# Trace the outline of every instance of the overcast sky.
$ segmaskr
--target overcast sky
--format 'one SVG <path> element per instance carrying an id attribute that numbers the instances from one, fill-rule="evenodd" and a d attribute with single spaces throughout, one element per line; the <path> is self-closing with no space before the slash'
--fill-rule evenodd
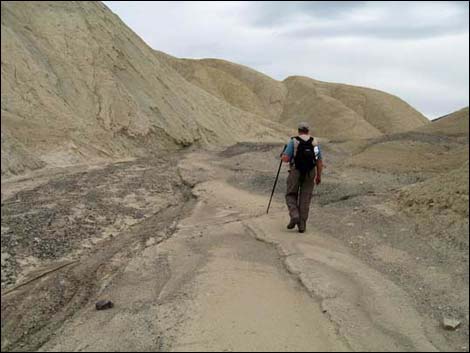
<path id="1" fill-rule="evenodd" d="M 438 117 L 469 105 L 469 2 L 340 2 L 333 1 L 299 2 L 122 2 L 105 1 L 106 5 L 153 48 L 178 57 L 191 58 L 219 58 L 249 66 L 281 81 L 291 75 L 302 75 L 329 82 L 339 82 L 376 88 L 399 96 L 430 118 Z"/>

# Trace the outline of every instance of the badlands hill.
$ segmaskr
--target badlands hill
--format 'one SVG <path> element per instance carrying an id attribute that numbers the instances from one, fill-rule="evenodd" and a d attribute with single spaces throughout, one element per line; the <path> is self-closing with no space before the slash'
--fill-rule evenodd
<path id="1" fill-rule="evenodd" d="M 2 60 L 1 139 L 2 159 L 1 295 L 2 351 L 176 351 L 181 350 L 220 351 L 275 350 L 372 351 L 468 351 L 469 276 L 468 271 L 468 108 L 430 123 L 401 99 L 370 89 L 316 81 L 305 77 L 290 77 L 281 83 L 249 68 L 219 60 L 184 60 L 152 50 L 100 2 L 40 2 L 1 2 Z M 288 216 L 283 195 L 288 174 L 284 165 L 268 216 L 265 211 L 279 161 L 279 150 L 299 119 L 310 121 L 317 136 L 324 137 L 324 179 L 315 192 L 306 235 L 300 236 L 285 229 Z M 103 298 L 115 302 L 114 309 L 97 313 L 94 304 Z M 461 325 L 456 331 L 445 331 L 441 324 L 444 318 L 457 319 Z M 41 168 L 45 169 L 17 177 L 11 175 Z M 48 167 L 74 165 L 57 169 Z"/>
<path id="2" fill-rule="evenodd" d="M 457 111 L 434 120 L 433 120 L 431 124 L 428 124 L 417 129 L 419 131 L 435 135 L 456 136 L 469 137 L 469 107 L 466 107 Z"/>
<path id="3" fill-rule="evenodd" d="M 401 209 L 413 217 L 420 226 L 426 229 L 421 232 L 430 235 L 435 234 L 437 238 L 450 240 L 450 244 L 457 244 L 462 248 L 468 248 L 468 238 L 469 152 L 469 112 L 468 107 L 437 119 L 426 125 L 404 133 L 398 133 L 362 141 L 357 143 L 349 142 L 344 144 L 354 153 L 349 160 L 350 167 L 358 167 L 382 173 L 389 173 L 399 178 L 412 174 L 417 182 L 396 190 L 397 200 Z"/>
<path id="4" fill-rule="evenodd" d="M 17 174 L 46 166 L 61 166 L 141 156 L 153 151 L 179 148 L 195 144 L 204 146 L 227 145 L 240 141 L 282 141 L 298 120 L 307 120 L 314 126 L 316 135 L 337 139 L 369 138 L 412 129 L 428 124 L 425 117 L 397 97 L 371 89 L 321 82 L 305 77 L 290 77 L 281 83 L 249 68 L 219 60 L 193 60 L 177 59 L 151 49 L 101 2 L 2 2 L 1 15 L 2 54 L 1 63 L 2 174 Z"/>
<path id="5" fill-rule="evenodd" d="M 247 67 L 222 60 L 210 59 L 195 60 L 179 59 L 157 51 L 156 55 L 174 68 L 190 82 L 212 94 L 243 110 L 255 113 L 290 126 L 301 120 L 309 121 L 314 126 L 317 135 L 326 137 L 343 139 L 372 137 L 410 130 L 428 123 L 427 119 L 404 101 L 392 95 L 372 89 L 341 84 L 322 82 L 307 77 L 293 76 L 280 82 Z"/>
<path id="6" fill-rule="evenodd" d="M 454 237 L 457 233 L 453 228 L 458 221 L 463 221 L 467 228 L 467 236 L 460 239 L 463 245 L 468 249 L 468 231 L 469 159 L 469 108 L 467 107 L 458 111 L 435 120 L 429 125 L 420 128 L 416 131 L 433 136 L 434 154 L 434 164 L 440 167 L 439 174 L 421 183 L 415 184 L 403 189 L 400 195 L 400 200 L 403 205 L 409 207 L 409 211 L 422 216 L 431 221 L 431 224 L 438 224 Z"/>
<path id="7" fill-rule="evenodd" d="M 123 158 L 142 154 L 151 149 L 163 149 L 194 144 L 228 144 L 242 140 L 257 139 L 260 134 L 269 141 L 279 136 L 275 125 L 253 114 L 237 108 L 189 83 L 173 69 L 158 59 L 147 45 L 104 5 L 98 2 L 2 2 L 1 7 L 1 71 L 2 96 L 1 103 L 2 135 L 2 152 L 7 151 L 7 157 L 2 153 L 2 174 L 10 172 L 16 173 L 43 165 L 68 165 L 100 158 Z"/>
<path id="8" fill-rule="evenodd" d="M 425 173 L 430 172 L 436 174 L 459 168 L 469 159 L 468 145 L 469 133 L 469 114 L 468 107 L 435 120 L 430 123 L 407 132 L 392 134 L 368 140 L 352 147 L 357 150 L 351 161 L 354 165 L 379 170 L 388 171 L 398 174 L 405 172 Z"/>

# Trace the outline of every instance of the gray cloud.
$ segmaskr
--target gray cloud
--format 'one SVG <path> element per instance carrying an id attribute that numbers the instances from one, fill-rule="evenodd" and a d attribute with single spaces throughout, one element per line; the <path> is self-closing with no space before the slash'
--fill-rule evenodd
<path id="1" fill-rule="evenodd" d="M 352 10 L 364 6 L 365 1 L 298 1 L 280 2 L 275 1 L 273 2 L 255 2 L 250 9 L 250 11 L 245 14 L 248 21 L 257 26 L 261 26 L 270 27 L 284 24 L 294 20 L 297 15 L 305 15 L 313 17 L 332 18 L 338 18 L 348 13 Z"/>
<path id="2" fill-rule="evenodd" d="M 411 24 L 406 26 L 401 26 L 385 24 L 378 28 L 376 24 L 370 23 L 352 27 L 347 24 L 333 24 L 325 26 L 308 25 L 303 28 L 297 29 L 287 30 L 281 33 L 286 37 L 303 38 L 309 39 L 321 37 L 369 37 L 385 39 L 414 39 L 431 38 L 443 35 L 463 33 L 463 27 L 456 25 L 449 26 L 421 25 L 415 25 Z"/>
<path id="3" fill-rule="evenodd" d="M 401 3 L 379 2 L 292 2 L 275 4 L 266 2 L 104 2 L 152 47 L 178 57 L 195 58 L 207 57 L 224 59 L 251 67 L 279 80 L 291 75 L 302 75 L 325 81 L 346 83 L 375 88 L 397 95 L 429 117 L 437 117 L 468 105 L 469 85 L 469 46 L 468 3 L 442 2 L 407 2 Z"/>
<path id="4" fill-rule="evenodd" d="M 265 2 L 257 3 L 246 16 L 246 23 L 252 26 L 270 28 L 281 27 L 281 34 L 289 37 L 302 38 L 336 37 L 341 36 L 373 37 L 385 39 L 408 39 L 431 38 L 442 35 L 461 33 L 467 31 L 469 26 L 468 2 L 354 2 L 330 1 L 298 2 Z"/>

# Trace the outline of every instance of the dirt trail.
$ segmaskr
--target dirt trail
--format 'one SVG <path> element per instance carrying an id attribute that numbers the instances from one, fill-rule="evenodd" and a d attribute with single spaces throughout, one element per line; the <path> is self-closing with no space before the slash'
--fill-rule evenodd
<path id="1" fill-rule="evenodd" d="M 175 268 L 172 278 L 160 298 L 160 309 L 170 314 L 162 322 L 165 340 L 164 350 L 177 351 L 284 351 L 288 350 L 301 351 L 313 350 L 322 351 L 335 351 L 348 349 L 346 345 L 336 334 L 334 325 L 323 315 L 318 304 L 310 298 L 297 281 L 289 275 L 279 260 L 277 252 L 269 245 L 256 241 L 243 221 L 256 216 L 265 206 L 265 199 L 258 197 L 238 199 L 239 190 L 217 181 L 202 184 L 195 188 L 201 199 L 192 216 L 181 222 L 179 234 L 161 247 L 160 251 L 174 259 L 175 263 L 170 263 L 170 268 Z M 199 255 L 203 263 L 195 268 L 187 281 L 188 269 L 177 264 L 182 254 L 178 249 L 183 240 L 190 256 Z M 178 317 L 175 312 L 185 317 L 185 321 L 175 323 L 171 318 Z M 180 295 L 186 296 L 182 310 Z M 177 285 L 182 280 L 183 286 Z"/>
<path id="2" fill-rule="evenodd" d="M 270 216 L 265 216 L 266 198 L 237 188 L 225 182 L 229 172 L 218 164 L 213 155 L 193 153 L 180 163 L 180 175 L 189 184 L 195 185 L 192 191 L 199 199 L 191 214 L 180 222 L 173 237 L 158 245 L 149 244 L 141 256 L 133 258 L 122 275 L 102 294 L 115 300 L 118 306 L 105 313 L 96 312 L 91 308 L 77 314 L 42 350 L 141 350 L 158 349 L 166 351 L 270 351 L 331 351 L 366 350 L 389 351 L 404 350 L 437 351 L 428 337 L 439 335 L 424 328 L 421 316 L 413 307 L 406 293 L 392 282 L 353 256 L 339 243 L 312 230 L 305 237 L 284 229 L 285 218 L 284 204 L 274 203 Z"/>
<path id="3" fill-rule="evenodd" d="M 107 265 L 99 269 L 96 284 L 99 288 L 89 296 L 88 303 L 77 310 L 59 326 L 41 347 L 41 351 L 315 351 L 436 351 L 448 346 L 437 326 L 430 323 L 428 316 L 417 310 L 415 300 L 404 287 L 362 259 L 341 241 L 326 234 L 320 221 L 303 235 L 285 229 L 287 216 L 281 196 L 275 198 L 269 215 L 265 215 L 266 196 L 238 186 L 224 156 L 207 152 L 192 152 L 179 162 L 177 171 L 183 183 L 191 187 L 196 203 L 180 210 L 179 221 L 169 238 L 163 241 L 156 234 L 161 225 L 151 217 L 146 220 L 147 225 L 135 224 L 119 244 L 133 249 L 124 249 L 106 258 Z M 335 229 L 342 232 L 345 221 L 348 229 L 355 229 L 347 217 L 339 220 L 341 209 L 315 210 Z M 93 302 L 99 298 L 110 298 L 116 305 L 112 310 L 100 312 L 94 311 Z M 395 211 L 384 203 L 371 207 L 379 213 L 396 216 Z M 379 243 L 372 249 L 390 257 L 398 251 Z M 144 233 L 144 242 L 131 242 Z M 167 223 L 176 216 L 169 212 Z M 371 215 L 363 213 L 361 219 L 368 219 Z M 364 229 L 364 235 L 374 229 Z"/>
<path id="4" fill-rule="evenodd" d="M 176 349 L 184 349 L 188 343 L 191 350 L 203 349 L 306 350 L 409 350 L 432 351 L 436 349 L 427 337 L 428 332 L 422 327 L 422 319 L 413 307 L 405 292 L 393 283 L 350 254 L 344 247 L 313 231 L 306 237 L 285 230 L 284 205 L 277 203 L 269 217 L 264 215 L 266 199 L 228 185 L 223 179 L 228 173 L 218 171 L 215 180 L 198 185 L 195 190 L 204 204 L 201 210 L 197 210 L 192 218 L 185 220 L 189 230 L 202 219 L 202 225 L 219 212 L 223 205 L 237 215 L 237 221 L 216 230 L 218 236 L 224 238 L 223 248 L 217 247 L 211 251 L 208 264 L 195 279 L 197 291 L 195 302 L 201 305 L 194 319 L 188 321 L 182 330 L 183 336 L 177 334 Z M 224 274 L 224 270 L 239 266 L 239 260 L 232 260 L 234 251 L 238 258 L 251 253 L 238 244 L 226 244 L 227 235 L 234 234 L 239 238 L 246 233 L 257 240 L 274 245 L 285 268 L 298 279 L 303 287 L 295 289 L 310 294 L 311 305 L 302 302 L 305 314 L 312 304 L 321 305 L 321 309 L 300 317 L 292 316 L 297 312 L 291 303 L 298 303 L 296 297 L 278 289 L 268 288 L 276 282 L 268 281 L 264 286 L 253 262 L 263 253 L 258 251 L 235 274 Z M 191 155 L 187 160 L 190 165 L 197 163 L 200 169 L 202 164 L 197 155 Z M 246 336 L 253 325 L 256 338 L 251 343 Z M 299 326 L 306 330 L 306 336 L 295 336 L 295 328 Z M 331 335 L 330 327 L 336 327 L 339 334 Z M 207 170 L 214 169 L 213 162 L 206 165 Z M 245 291 L 237 293 L 238 286 L 242 286 Z M 279 314 L 278 321 L 271 316 Z M 326 328 L 327 332 L 321 332 L 320 327 Z M 188 166 L 186 170 L 195 170 Z M 312 332 L 321 333 L 315 336 Z"/>

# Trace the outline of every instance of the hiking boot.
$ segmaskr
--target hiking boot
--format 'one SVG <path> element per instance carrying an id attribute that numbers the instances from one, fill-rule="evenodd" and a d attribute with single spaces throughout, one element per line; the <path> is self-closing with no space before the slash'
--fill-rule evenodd
<path id="1" fill-rule="evenodd" d="M 291 218 L 290 222 L 287 226 L 287 229 L 292 229 L 297 225 L 299 224 L 299 218 Z"/>
<path id="2" fill-rule="evenodd" d="M 300 220 L 300 222 L 298 224 L 298 229 L 299 233 L 304 233 L 306 229 L 306 222 L 304 220 Z"/>

